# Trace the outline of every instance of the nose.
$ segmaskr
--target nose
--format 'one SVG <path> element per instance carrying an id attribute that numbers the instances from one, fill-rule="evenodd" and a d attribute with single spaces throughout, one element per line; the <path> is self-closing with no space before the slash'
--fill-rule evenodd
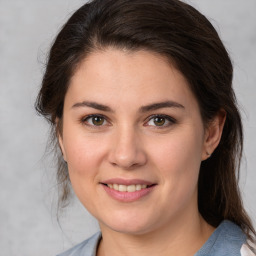
<path id="1" fill-rule="evenodd" d="M 109 153 L 109 161 L 112 165 L 117 166 L 123 169 L 133 169 L 145 165 L 147 161 L 147 157 L 145 152 L 143 148 L 143 144 L 138 133 L 135 129 L 127 127 L 118 130 L 115 134 L 112 142 L 111 149 Z"/>

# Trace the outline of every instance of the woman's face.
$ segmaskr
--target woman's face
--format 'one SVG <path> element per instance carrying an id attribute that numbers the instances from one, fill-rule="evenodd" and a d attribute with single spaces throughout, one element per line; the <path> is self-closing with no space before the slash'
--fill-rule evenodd
<path id="1" fill-rule="evenodd" d="M 200 165 L 201 161 L 206 158 L 206 139 L 204 127 L 201 118 L 197 101 L 192 93 L 184 76 L 161 56 L 145 51 L 130 52 L 113 49 L 107 49 L 103 51 L 91 53 L 80 65 L 72 78 L 71 83 L 65 98 L 63 120 L 63 131 L 60 143 L 64 157 L 68 164 L 69 174 L 74 191 L 82 203 L 98 220 L 102 229 L 113 230 L 126 233 L 141 234 L 172 225 L 185 222 L 198 214 L 197 205 L 197 184 Z"/>

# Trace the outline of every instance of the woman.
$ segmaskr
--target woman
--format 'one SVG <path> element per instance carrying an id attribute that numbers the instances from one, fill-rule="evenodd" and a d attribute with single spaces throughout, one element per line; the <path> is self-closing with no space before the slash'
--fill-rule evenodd
<path id="1" fill-rule="evenodd" d="M 36 106 L 38 111 L 50 121 L 57 144 L 61 151 L 59 158 L 58 177 L 62 190 L 60 201 L 64 206 L 68 200 L 70 184 L 81 202 L 99 222 L 101 232 L 64 253 L 59 255 L 177 255 L 253 255 L 249 243 L 254 241 L 255 231 L 243 207 L 236 177 L 241 158 L 243 137 L 241 120 L 232 86 L 232 63 L 216 31 L 206 18 L 192 7 L 178 0 L 93 0 L 76 11 L 59 33 L 52 47 Z"/>

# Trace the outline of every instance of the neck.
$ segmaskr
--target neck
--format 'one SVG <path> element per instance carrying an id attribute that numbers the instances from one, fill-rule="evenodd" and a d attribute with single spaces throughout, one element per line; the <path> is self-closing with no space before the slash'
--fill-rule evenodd
<path id="1" fill-rule="evenodd" d="M 168 256 L 172 255 L 179 256 L 183 256 L 194 255 L 202 246 L 207 240 L 214 230 L 214 228 L 206 223 L 199 213 L 189 219 L 186 223 L 183 218 L 176 219 L 174 223 L 170 223 L 161 228 L 152 232 L 147 232 L 143 234 L 128 234 L 117 232 L 101 226 L 102 234 L 102 240 L 98 249 L 97 256 L 117 256 L 121 255 L 128 256 L 135 256 L 139 255 L 142 256 L 151 255 Z"/>

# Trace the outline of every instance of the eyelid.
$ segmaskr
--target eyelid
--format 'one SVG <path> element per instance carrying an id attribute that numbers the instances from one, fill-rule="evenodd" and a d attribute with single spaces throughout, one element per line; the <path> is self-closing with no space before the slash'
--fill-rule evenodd
<path id="1" fill-rule="evenodd" d="M 145 120 L 145 126 L 150 126 L 155 128 L 160 129 L 166 128 L 178 122 L 177 121 L 175 118 L 174 118 L 168 115 L 162 114 L 154 114 L 150 116 Z M 91 114 L 84 116 L 78 120 L 82 123 L 82 124 L 92 128 L 100 128 L 111 125 L 109 118 L 102 114 Z M 157 117 L 163 118 L 167 120 L 167 121 L 168 122 L 161 126 L 153 125 L 148 125 L 149 121 Z M 98 125 L 94 125 L 87 122 L 88 118 L 98 117 L 102 118 L 107 122 L 106 124 Z"/>
<path id="2" fill-rule="evenodd" d="M 165 128 L 170 126 L 178 122 L 177 121 L 175 118 L 174 118 L 168 115 L 162 114 L 156 114 L 149 116 L 146 120 L 146 126 L 151 126 L 158 129 Z M 168 124 L 164 124 L 163 126 L 159 126 L 155 125 L 156 126 L 151 125 L 147 125 L 151 119 L 152 120 L 153 118 L 157 118 L 155 117 L 165 118 L 168 122 Z"/>
<path id="3" fill-rule="evenodd" d="M 110 121 L 109 120 L 105 115 L 99 114 L 88 114 L 90 115 L 83 116 L 79 121 L 83 124 L 89 127 L 96 128 L 101 128 L 101 127 L 110 125 Z M 90 124 L 86 121 L 90 118 L 94 118 L 92 117 L 99 117 L 104 119 L 108 124 L 99 125 L 99 126 L 91 124 Z"/>

